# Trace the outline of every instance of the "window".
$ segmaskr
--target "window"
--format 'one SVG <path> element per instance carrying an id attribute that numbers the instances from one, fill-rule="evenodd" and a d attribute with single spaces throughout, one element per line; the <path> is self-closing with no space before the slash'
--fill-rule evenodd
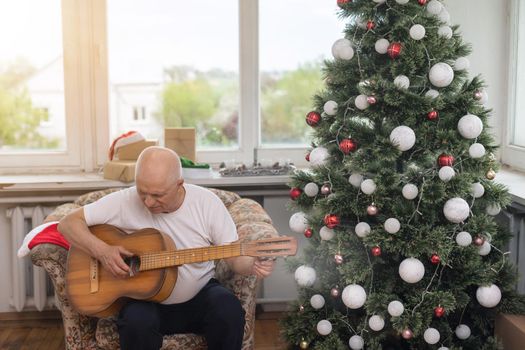
<path id="1" fill-rule="evenodd" d="M 163 142 L 164 127 L 197 127 L 197 161 L 215 163 L 234 160 L 249 164 L 256 158 L 274 161 L 291 160 L 298 164 L 304 161 L 310 130 L 304 121 L 305 115 L 312 107 L 312 95 L 322 87 L 320 65 L 323 58 L 329 58 L 332 43 L 342 35 L 343 23 L 335 14 L 338 8 L 335 1 L 329 5 L 319 0 L 288 1 L 268 0 L 204 0 L 197 2 L 163 0 L 153 1 L 96 0 L 88 1 L 61 0 L 21 0 L 0 5 L 0 43 L 4 48 L 0 57 L 0 73 L 8 72 L 9 64 L 18 57 L 26 58 L 18 73 L 45 72 L 37 81 L 52 84 L 46 89 L 40 89 L 41 85 L 27 85 L 28 78 L 14 90 L 2 89 L 0 95 L 16 96 L 26 101 L 24 114 L 34 119 L 14 123 L 21 131 L 7 133 L 11 139 L 1 136 L 6 124 L 0 130 L 0 173 L 48 170 L 94 171 L 107 160 L 107 150 L 112 140 L 123 132 L 136 129 L 149 138 L 156 138 Z M 0 110 L 0 120 L 10 114 Z M 0 79 L 0 88 L 5 87 L 6 79 Z M 32 139 L 24 144 L 22 135 Z"/>
<path id="2" fill-rule="evenodd" d="M 506 132 L 504 138 L 504 146 L 502 150 L 502 161 L 506 164 L 525 170 L 525 133 L 522 131 L 525 130 L 525 101 L 523 97 L 525 94 L 525 67 L 519 63 L 525 61 L 525 4 L 518 0 L 514 0 L 511 4 L 511 24 L 509 74 L 509 109 Z"/>

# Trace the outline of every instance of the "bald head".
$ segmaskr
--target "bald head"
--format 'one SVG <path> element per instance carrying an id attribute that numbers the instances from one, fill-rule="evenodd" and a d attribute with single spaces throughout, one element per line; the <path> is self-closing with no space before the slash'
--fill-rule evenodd
<path id="1" fill-rule="evenodd" d="M 179 156 L 172 150 L 158 146 L 151 146 L 142 151 L 137 161 L 135 177 L 137 183 L 140 182 L 149 184 L 162 185 L 160 184 L 170 185 L 182 178 L 181 162 Z"/>

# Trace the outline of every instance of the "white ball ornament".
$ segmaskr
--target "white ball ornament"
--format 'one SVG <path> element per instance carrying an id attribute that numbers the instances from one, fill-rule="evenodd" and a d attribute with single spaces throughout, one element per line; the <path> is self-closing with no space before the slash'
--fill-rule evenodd
<path id="1" fill-rule="evenodd" d="M 446 24 L 450 25 L 450 14 L 443 5 L 441 12 L 437 15 L 440 21 Z"/>
<path id="2" fill-rule="evenodd" d="M 451 67 L 446 63 L 440 62 L 432 66 L 429 72 L 429 79 L 432 84 L 437 87 L 446 87 L 451 84 L 454 78 L 454 73 Z"/>
<path id="3" fill-rule="evenodd" d="M 337 110 L 338 106 L 337 102 L 330 100 L 326 102 L 325 103 L 323 107 L 324 112 L 328 115 L 330 115 L 332 116 L 337 114 Z"/>
<path id="4" fill-rule="evenodd" d="M 412 200 L 416 198 L 418 194 L 418 188 L 416 185 L 412 184 L 407 184 L 403 187 L 402 192 L 403 197 L 409 200 Z"/>
<path id="5" fill-rule="evenodd" d="M 319 334 L 325 336 L 331 333 L 332 329 L 332 324 L 327 320 L 322 320 L 318 322 L 317 326 L 317 330 Z"/>
<path id="6" fill-rule="evenodd" d="M 480 182 L 476 182 L 471 185 L 471 193 L 474 198 L 481 198 L 484 194 L 485 190 L 483 186 Z"/>
<path id="7" fill-rule="evenodd" d="M 401 263 L 399 267 L 399 275 L 405 282 L 410 283 L 416 283 L 420 281 L 423 277 L 425 272 L 425 268 L 423 264 L 419 259 L 413 258 L 405 258 Z"/>
<path id="8" fill-rule="evenodd" d="M 398 75 L 394 80 L 394 85 L 400 89 L 408 89 L 410 85 L 410 81 L 408 77 L 404 75 Z"/>
<path id="9" fill-rule="evenodd" d="M 289 226 L 292 231 L 296 233 L 304 233 L 305 230 L 308 226 L 306 215 L 304 212 L 297 212 L 292 215 L 289 220 Z"/>
<path id="10" fill-rule="evenodd" d="M 468 114 L 460 118 L 458 122 L 458 130 L 461 135 L 462 136 L 467 139 L 474 139 L 478 137 L 481 133 L 483 129 L 483 124 L 481 120 L 477 115 Z"/>
<path id="11" fill-rule="evenodd" d="M 335 234 L 334 230 L 329 228 L 325 226 L 323 226 L 320 230 L 320 236 L 322 240 L 326 240 L 327 241 L 332 239 L 333 237 L 334 239 Z"/>
<path id="12" fill-rule="evenodd" d="M 349 345 L 352 350 L 360 350 L 364 348 L 364 340 L 361 336 L 357 335 L 353 335 L 349 340 Z"/>
<path id="13" fill-rule="evenodd" d="M 315 148 L 310 152 L 309 160 L 310 158 L 310 163 L 314 166 L 319 166 L 324 165 L 327 160 L 329 156 L 329 152 L 328 151 L 325 147 L 320 146 Z"/>
<path id="14" fill-rule="evenodd" d="M 349 60 L 353 58 L 354 54 L 354 52 L 351 41 L 345 38 L 341 38 L 341 39 L 336 40 L 332 46 L 332 55 L 337 59 L 345 60 Z"/>
<path id="15" fill-rule="evenodd" d="M 438 30 L 438 35 L 444 38 L 448 39 L 452 38 L 453 34 L 453 33 L 452 29 L 448 26 L 440 26 Z"/>
<path id="16" fill-rule="evenodd" d="M 394 218 L 390 218 L 385 221 L 384 226 L 385 230 L 389 233 L 393 234 L 397 233 L 400 229 L 400 223 L 398 219 Z"/>
<path id="17" fill-rule="evenodd" d="M 394 128 L 390 134 L 390 142 L 397 148 L 402 151 L 406 151 L 412 148 L 416 141 L 416 136 L 414 131 L 410 127 L 406 126 L 399 126 Z"/>
<path id="18" fill-rule="evenodd" d="M 388 40 L 383 38 L 380 39 L 375 42 L 375 49 L 377 53 L 382 54 L 386 54 L 388 50 L 388 48 L 390 44 Z"/>
<path id="19" fill-rule="evenodd" d="M 433 15 L 437 15 L 442 11 L 443 7 L 441 3 L 437 0 L 430 0 L 432 1 L 428 2 L 426 9 L 429 14 Z"/>
<path id="20" fill-rule="evenodd" d="M 425 93 L 426 98 L 427 97 L 428 97 L 432 99 L 437 99 L 435 98 L 439 97 L 439 92 L 437 90 L 431 89 L 429 90 Z"/>
<path id="21" fill-rule="evenodd" d="M 361 174 L 357 173 L 352 173 L 354 174 L 350 175 L 349 180 L 350 184 L 355 187 L 358 188 L 360 187 L 363 180 L 363 176 Z"/>
<path id="22" fill-rule="evenodd" d="M 449 166 L 444 166 L 442 167 L 441 167 L 438 173 L 439 178 L 443 181 L 446 182 L 450 181 L 455 175 L 455 172 L 453 168 Z"/>
<path id="23" fill-rule="evenodd" d="M 487 286 L 479 286 L 476 292 L 476 297 L 479 303 L 483 306 L 487 308 L 491 308 L 497 306 L 501 300 L 502 295 L 499 287 L 494 284 Z"/>
<path id="24" fill-rule="evenodd" d="M 488 95 L 486 91 L 482 90 L 481 92 L 482 96 L 480 100 L 480 104 L 481 103 L 485 105 L 488 101 Z"/>
<path id="25" fill-rule="evenodd" d="M 415 40 L 420 40 L 424 38 L 426 33 L 426 32 L 425 28 L 421 25 L 419 24 L 415 24 L 417 25 L 414 25 L 410 28 L 409 33 L 410 37 Z"/>
<path id="26" fill-rule="evenodd" d="M 369 325 L 371 329 L 375 331 L 379 331 L 383 329 L 385 324 L 385 322 L 383 318 L 381 316 L 377 315 L 374 315 L 370 317 L 369 321 Z"/>
<path id="27" fill-rule="evenodd" d="M 357 108 L 361 110 L 364 110 L 369 107 L 369 104 L 367 98 L 369 97 L 361 93 L 361 95 L 359 95 L 355 98 L 355 102 L 354 103 Z"/>
<path id="28" fill-rule="evenodd" d="M 296 270 L 294 276 L 296 281 L 299 286 L 304 287 L 310 287 L 315 283 L 316 279 L 316 271 L 311 267 L 304 265 L 300 265 Z"/>
<path id="29" fill-rule="evenodd" d="M 365 291 L 363 287 L 356 284 L 352 284 L 345 287 L 342 293 L 341 299 L 342 297 L 343 302 L 348 308 L 353 309 L 357 309 L 363 306 L 366 301 L 367 296 Z"/>
<path id="30" fill-rule="evenodd" d="M 373 2 L 381 4 L 382 3 L 386 2 L 386 0 L 373 0 Z"/>
<path id="31" fill-rule="evenodd" d="M 408 0 L 396 0 L 396 3 L 400 4 L 404 5 L 402 4 L 406 4 L 410 1 Z"/>
<path id="32" fill-rule="evenodd" d="M 402 303 L 399 301 L 395 300 L 390 302 L 387 309 L 389 314 L 394 317 L 398 317 L 402 315 L 404 311 L 404 307 Z"/>
<path id="33" fill-rule="evenodd" d="M 369 224 L 365 222 L 359 222 L 355 227 L 355 232 L 358 237 L 363 238 L 367 236 L 371 231 L 371 228 Z"/>
<path id="34" fill-rule="evenodd" d="M 430 328 L 426 329 L 423 336 L 424 336 L 424 339 L 427 343 L 432 345 L 437 343 L 440 339 L 440 334 L 438 330 L 434 328 Z"/>
<path id="35" fill-rule="evenodd" d="M 482 144 L 478 143 L 473 143 L 469 148 L 469 154 L 471 158 L 476 159 L 482 158 L 484 156 L 486 152 L 485 148 Z"/>
<path id="36" fill-rule="evenodd" d="M 470 213 L 470 208 L 467 202 L 461 198 L 457 197 L 448 200 L 445 204 L 443 210 L 445 216 L 450 222 L 455 223 L 460 223 L 467 219 Z"/>
<path id="37" fill-rule="evenodd" d="M 459 339 L 464 340 L 470 337 L 471 333 L 471 332 L 470 328 L 466 325 L 465 324 L 461 324 L 456 327 L 455 332 L 456 335 Z"/>
<path id="38" fill-rule="evenodd" d="M 362 192 L 368 195 L 370 195 L 376 190 L 376 186 L 375 182 L 371 179 L 367 179 L 362 182 L 360 187 Z"/>
<path id="39" fill-rule="evenodd" d="M 486 212 L 488 215 L 495 216 L 499 214 L 501 210 L 501 207 L 497 204 L 491 204 L 486 207 Z"/>
<path id="40" fill-rule="evenodd" d="M 465 231 L 462 231 L 461 233 L 460 231 L 456 237 L 456 242 L 459 246 L 463 246 L 464 247 L 469 246 L 472 242 L 472 237 L 470 233 Z"/>
<path id="41" fill-rule="evenodd" d="M 458 71 L 462 70 L 466 70 L 469 69 L 470 65 L 470 61 L 465 57 L 461 57 L 457 59 L 456 60 L 454 63 L 454 70 Z"/>
<path id="42" fill-rule="evenodd" d="M 318 194 L 319 190 L 319 186 L 315 183 L 311 182 L 307 184 L 306 184 L 304 188 L 304 193 L 309 197 L 314 197 Z"/>
<path id="43" fill-rule="evenodd" d="M 316 294 L 311 297 L 310 302 L 311 306 L 315 309 L 321 309 L 325 304 L 325 300 L 323 296 L 319 294 Z"/>
<path id="44" fill-rule="evenodd" d="M 438 350 L 449 350 L 449 348 L 447 347 L 442 347 L 438 348 Z"/>
<path id="45" fill-rule="evenodd" d="M 487 241 L 485 240 L 482 245 L 478 248 L 478 254 L 482 256 L 485 256 L 489 254 L 491 250 L 491 244 Z"/>

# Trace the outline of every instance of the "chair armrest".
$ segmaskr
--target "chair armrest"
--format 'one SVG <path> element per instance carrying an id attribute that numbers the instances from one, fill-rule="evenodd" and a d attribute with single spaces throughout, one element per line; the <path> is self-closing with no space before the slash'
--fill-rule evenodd
<path id="1" fill-rule="evenodd" d="M 51 244 L 42 244 L 34 247 L 31 251 L 31 259 L 34 265 L 43 267 L 50 277 L 54 287 L 58 308 L 61 312 L 63 321 L 65 337 L 66 349 L 73 350 L 96 349 L 96 341 L 95 337 L 96 325 L 97 320 L 77 313 L 71 306 L 67 298 L 65 282 L 65 277 L 67 257 L 67 250 L 62 247 Z"/>

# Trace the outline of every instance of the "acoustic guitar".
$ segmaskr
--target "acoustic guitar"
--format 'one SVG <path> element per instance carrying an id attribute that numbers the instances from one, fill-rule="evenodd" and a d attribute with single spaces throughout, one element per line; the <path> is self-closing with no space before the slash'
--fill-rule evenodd
<path id="1" fill-rule="evenodd" d="M 78 248 L 71 246 L 68 254 L 66 276 L 66 289 L 69 300 L 75 310 L 84 315 L 100 317 L 106 317 L 117 313 L 124 304 L 130 299 L 146 300 L 160 302 L 166 299 L 171 293 L 177 280 L 177 266 L 194 263 L 239 256 L 265 257 L 269 258 L 295 255 L 297 250 L 297 242 L 295 238 L 285 236 L 241 243 L 235 242 L 231 244 L 190 249 L 177 250 L 173 241 L 169 236 L 153 228 L 147 228 L 128 234 L 116 227 L 109 225 L 96 225 L 90 227 L 90 231 L 100 239 L 109 244 L 122 246 L 135 255 L 124 259 L 130 270 L 129 278 L 115 278 L 112 274 L 102 267 L 99 261 Z"/>

